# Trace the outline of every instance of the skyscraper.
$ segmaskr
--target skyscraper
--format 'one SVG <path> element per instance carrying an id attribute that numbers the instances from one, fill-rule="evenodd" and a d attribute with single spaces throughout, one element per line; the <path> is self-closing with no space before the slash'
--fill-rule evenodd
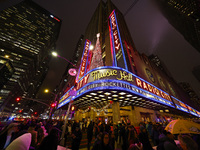
<path id="1" fill-rule="evenodd" d="M 200 1 L 198 0 L 181 0 L 183 1 L 177 0 L 157 0 L 157 1 L 160 6 L 161 10 L 166 18 L 167 18 L 169 22 L 176 30 L 180 32 L 187 41 L 196 49 L 200 52 Z"/>
<path id="2" fill-rule="evenodd" d="M 0 12 L 0 52 L 0 61 L 4 58 L 10 60 L 15 70 L 14 74 L 4 86 L 1 90 L 0 95 L 1 98 L 0 103 L 1 110 L 11 106 L 14 101 L 16 97 L 22 96 L 31 98 L 35 98 L 38 90 L 47 73 L 48 69 L 48 64 L 51 58 L 50 51 L 55 48 L 56 44 L 55 44 L 59 34 L 61 24 L 61 20 L 34 2 L 30 0 L 25 0 L 20 3 L 16 5 L 10 7 Z M 23 104 L 29 109 L 28 103 L 32 103 L 29 101 Z"/>

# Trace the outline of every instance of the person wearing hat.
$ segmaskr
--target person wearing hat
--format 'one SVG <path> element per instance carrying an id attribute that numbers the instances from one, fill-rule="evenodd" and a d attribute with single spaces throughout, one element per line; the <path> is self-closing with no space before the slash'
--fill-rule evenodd
<path id="1" fill-rule="evenodd" d="M 15 134 L 18 130 L 18 124 L 16 123 L 11 123 L 3 129 L 0 133 L 0 150 L 5 149 L 11 142 L 12 141 L 14 140 L 14 132 Z"/>

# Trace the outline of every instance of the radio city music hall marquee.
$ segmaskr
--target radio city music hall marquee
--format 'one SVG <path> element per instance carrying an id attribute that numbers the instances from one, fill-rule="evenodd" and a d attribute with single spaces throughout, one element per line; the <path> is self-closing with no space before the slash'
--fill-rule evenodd
<path id="1" fill-rule="evenodd" d="M 123 69 L 116 67 L 101 67 L 101 69 L 97 69 L 93 71 L 89 72 L 79 81 L 74 89 L 75 90 L 77 91 L 77 96 L 86 90 L 81 89 L 88 84 L 87 88 L 90 87 L 89 89 L 97 87 L 107 86 L 113 86 L 126 88 L 130 90 L 134 90 L 137 91 L 137 87 L 147 91 L 157 96 L 167 100 L 167 101 L 171 102 L 171 99 L 169 95 L 165 92 L 157 88 L 153 85 L 140 78 L 129 72 Z M 70 96 L 68 91 L 60 100 L 59 103 L 60 103 L 64 100 Z M 98 81 L 101 82 L 101 85 L 99 84 L 94 84 Z M 136 88 L 132 89 L 131 85 L 132 85 Z M 95 83 L 93 84 L 92 84 L 93 82 Z M 107 79 L 107 83 L 106 81 Z"/>

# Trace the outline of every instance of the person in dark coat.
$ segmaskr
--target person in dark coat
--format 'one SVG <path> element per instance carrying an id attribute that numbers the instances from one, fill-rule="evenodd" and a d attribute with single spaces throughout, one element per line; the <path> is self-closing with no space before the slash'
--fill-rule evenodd
<path id="1" fill-rule="evenodd" d="M 151 137 L 153 141 L 154 146 L 157 146 L 159 143 L 159 136 L 160 134 L 158 128 L 158 124 L 155 125 L 154 124 L 151 132 Z"/>
<path id="2" fill-rule="evenodd" d="M 96 139 L 98 135 L 99 134 L 100 130 L 97 123 L 95 123 L 94 126 L 94 133 Z"/>
<path id="3" fill-rule="evenodd" d="M 110 143 L 109 134 L 106 132 L 105 131 L 102 135 L 101 141 L 98 142 L 94 144 L 93 149 L 91 150 L 114 150 L 114 149 Z"/>
<path id="4" fill-rule="evenodd" d="M 157 146 L 157 150 L 179 150 L 175 142 L 174 143 L 173 135 L 169 132 L 165 131 L 164 130 L 162 134 L 160 134 L 159 139 L 159 145 Z"/>
<path id="5" fill-rule="evenodd" d="M 153 149 L 150 143 L 149 139 L 148 134 L 145 127 L 141 126 L 140 129 L 141 133 L 140 131 L 139 137 L 139 141 L 143 144 L 143 150 L 153 150 Z"/>
<path id="6" fill-rule="evenodd" d="M 88 150 L 90 150 L 90 147 L 93 136 L 93 123 L 91 120 L 89 126 L 88 124 L 87 135 L 88 142 L 87 146 Z"/>
<path id="7" fill-rule="evenodd" d="M 79 148 L 81 141 L 82 137 L 82 133 L 80 129 L 79 125 L 77 126 L 76 127 L 72 134 L 72 150 L 79 150 Z"/>
<path id="8" fill-rule="evenodd" d="M 60 141 L 60 132 L 62 132 L 58 129 L 54 127 L 53 127 L 50 132 L 49 135 L 46 136 L 43 140 L 39 146 L 40 147 L 36 150 L 57 150 L 57 147 Z"/>
<path id="9" fill-rule="evenodd" d="M 12 123 L 10 124 L 3 129 L 0 133 L 0 150 L 4 149 L 14 140 L 14 136 L 17 131 L 18 133 L 18 124 L 16 123 Z"/>

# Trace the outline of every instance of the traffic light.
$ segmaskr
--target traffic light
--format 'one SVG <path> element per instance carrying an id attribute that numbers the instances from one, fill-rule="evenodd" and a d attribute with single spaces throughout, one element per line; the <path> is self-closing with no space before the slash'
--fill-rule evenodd
<path id="1" fill-rule="evenodd" d="M 36 115 L 37 115 L 37 112 L 33 113 Z"/>
<path id="2" fill-rule="evenodd" d="M 18 102 L 22 99 L 19 97 L 17 97 L 16 100 Z"/>
<path id="3" fill-rule="evenodd" d="M 54 104 L 53 102 L 51 105 L 52 108 L 56 106 L 55 102 Z"/>

